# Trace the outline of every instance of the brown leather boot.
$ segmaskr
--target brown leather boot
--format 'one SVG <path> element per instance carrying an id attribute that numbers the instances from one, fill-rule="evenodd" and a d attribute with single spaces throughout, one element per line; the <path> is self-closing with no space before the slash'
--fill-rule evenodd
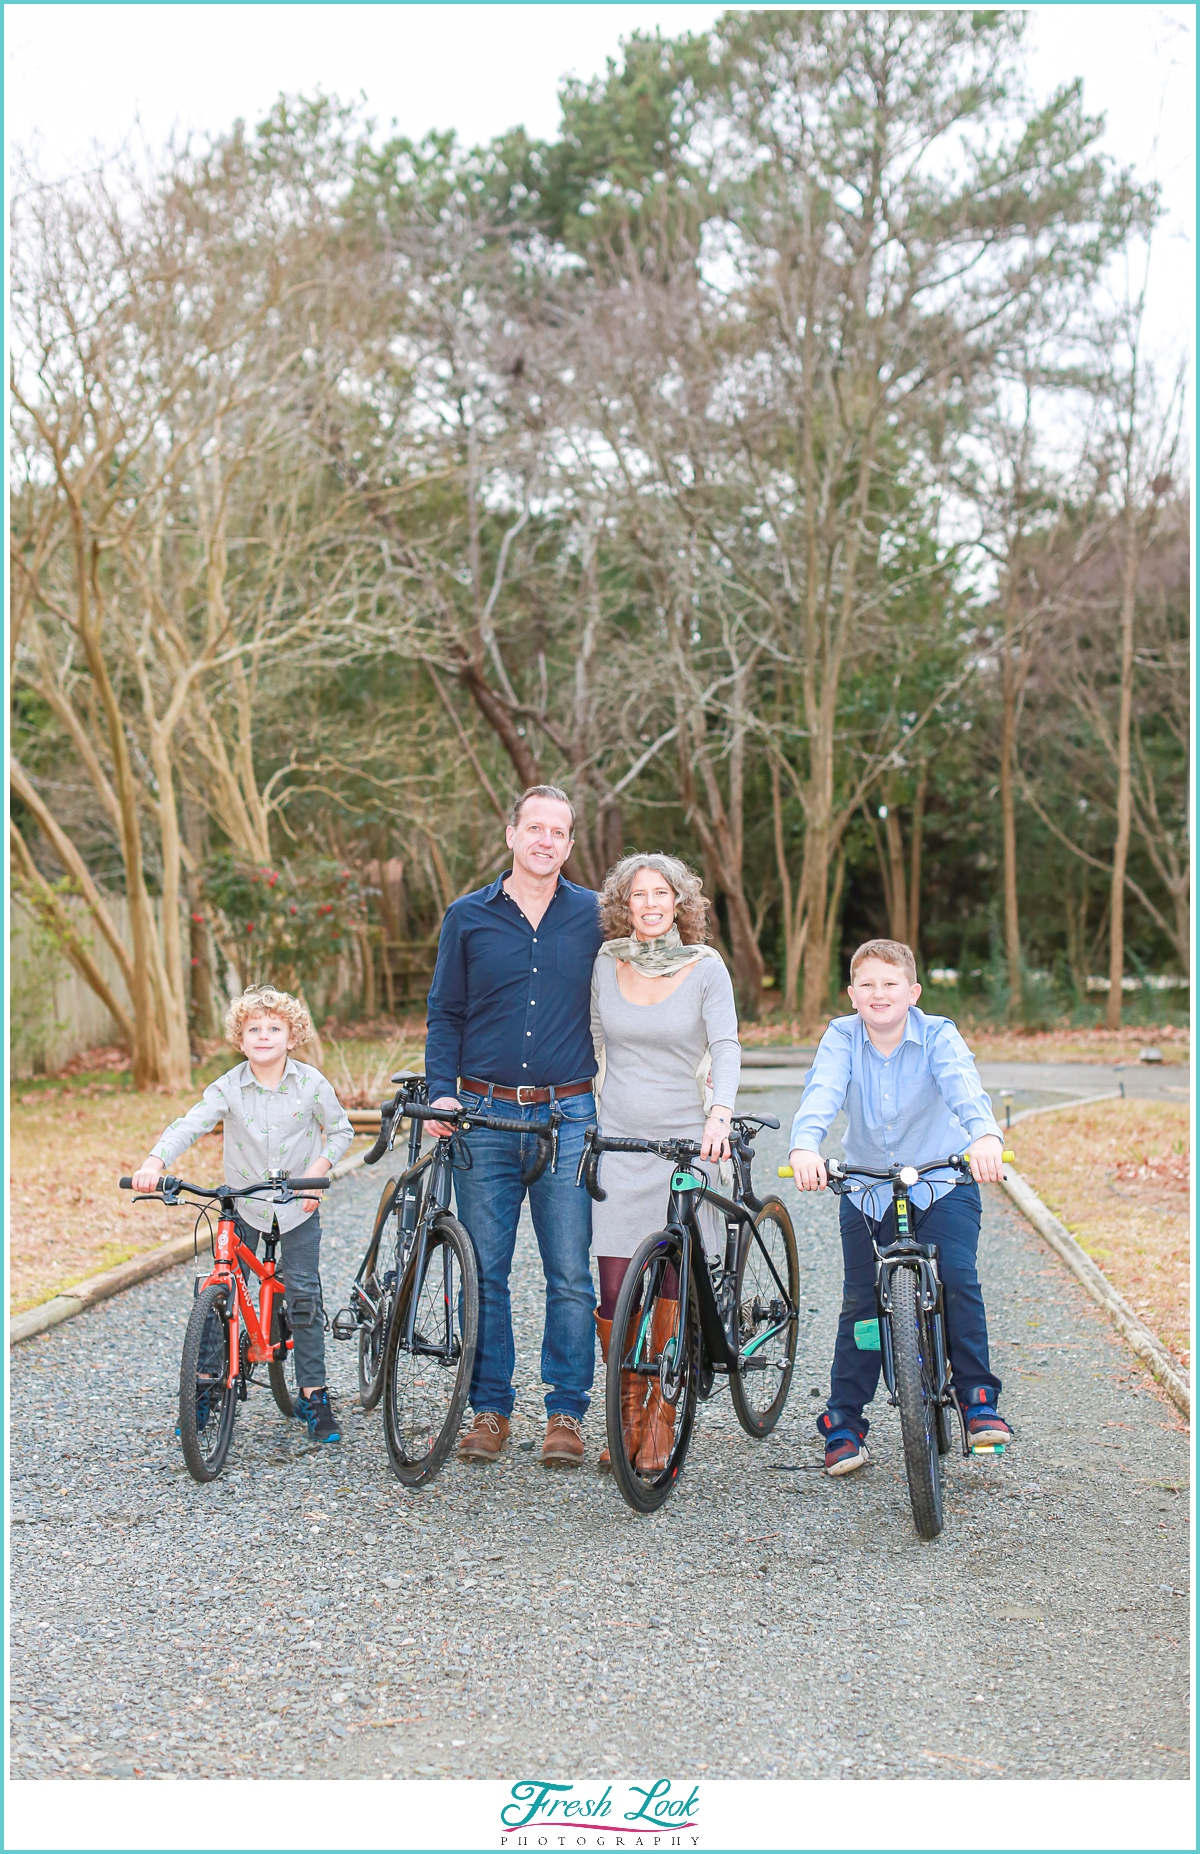
<path id="1" fill-rule="evenodd" d="M 621 1404 L 623 1439 L 628 1459 L 634 1460 L 641 1444 L 645 1415 L 646 1380 L 634 1372 L 623 1371 L 621 1385 Z M 603 1362 L 608 1364 L 613 1322 L 602 1320 L 597 1313 L 595 1317 L 600 1338 Z M 635 1312 L 631 1317 L 626 1330 L 625 1347 L 626 1352 L 636 1337 L 639 1314 Z M 598 1460 L 598 1469 L 603 1472 L 611 1472 L 611 1460 L 607 1439 Z"/>
<path id="2" fill-rule="evenodd" d="M 460 1459 L 472 1461 L 493 1462 L 499 1459 L 509 1439 L 510 1425 L 508 1418 L 496 1412 L 480 1411 L 475 1413 L 472 1429 L 459 1440 L 458 1453 Z"/>
<path id="3" fill-rule="evenodd" d="M 643 1438 L 635 1463 L 638 1472 L 645 1475 L 662 1473 L 674 1443 L 675 1408 L 663 1399 L 659 1381 L 656 1376 L 650 1380 L 650 1395 L 646 1406 Z M 681 1311 L 678 1301 L 659 1298 L 655 1303 L 651 1324 L 650 1357 L 657 1358 L 675 1332 Z"/>
<path id="4" fill-rule="evenodd" d="M 541 1457 L 543 1465 L 562 1465 L 577 1466 L 581 1464 L 586 1454 L 581 1420 L 565 1413 L 554 1413 L 549 1417 L 544 1439 Z"/>

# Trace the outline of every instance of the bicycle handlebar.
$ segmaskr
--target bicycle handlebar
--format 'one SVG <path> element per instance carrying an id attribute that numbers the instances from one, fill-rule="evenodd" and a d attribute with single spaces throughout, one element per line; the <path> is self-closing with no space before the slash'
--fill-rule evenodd
<path id="1" fill-rule="evenodd" d="M 918 1178 L 932 1172 L 950 1169 L 970 1175 L 970 1160 L 967 1154 L 952 1154 L 945 1160 L 933 1162 L 922 1167 L 897 1166 L 885 1171 L 877 1171 L 843 1165 L 841 1161 L 834 1159 L 825 1162 L 827 1178 L 832 1189 L 846 1182 L 851 1176 L 890 1183 L 901 1178 L 904 1171 L 911 1171 Z M 794 1177 L 794 1169 L 790 1164 L 776 1168 L 780 1177 Z M 1015 1162 L 1015 1152 L 1004 1148 L 1001 1155 L 1002 1162 Z"/>
<path id="2" fill-rule="evenodd" d="M 257 1184 L 235 1189 L 226 1186 L 200 1187 L 169 1174 L 162 1174 L 156 1182 L 153 1190 L 169 1200 L 177 1197 L 182 1190 L 198 1197 L 240 1199 L 263 1191 L 288 1192 L 293 1196 L 329 1189 L 331 1182 L 329 1176 L 269 1179 Z M 119 1180 L 119 1189 L 133 1190 L 132 1176 L 122 1176 Z M 142 1193 L 142 1197 L 149 1197 L 151 1193 Z M 275 1200 L 283 1203 L 284 1197 Z"/>
<path id="3" fill-rule="evenodd" d="M 381 1128 L 375 1144 L 363 1160 L 366 1165 L 374 1165 L 390 1147 L 394 1122 L 402 1117 L 422 1122 L 433 1121 L 453 1126 L 456 1133 L 476 1129 L 531 1135 L 539 1142 L 539 1151 L 532 1165 L 522 1171 L 522 1183 L 527 1186 L 537 1181 L 549 1165 L 556 1170 L 559 1129 L 562 1118 L 561 1110 L 553 1103 L 549 1120 L 544 1122 L 530 1122 L 462 1108 L 427 1106 L 407 1099 L 399 1092 L 391 1102 L 385 1102 L 381 1109 Z"/>

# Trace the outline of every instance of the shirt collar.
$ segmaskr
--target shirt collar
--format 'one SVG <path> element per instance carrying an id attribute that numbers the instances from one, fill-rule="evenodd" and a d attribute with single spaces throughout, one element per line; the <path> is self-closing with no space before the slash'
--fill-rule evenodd
<path id="1" fill-rule="evenodd" d="M 245 1059 L 239 1074 L 239 1084 L 243 1089 L 248 1086 L 262 1086 L 257 1081 L 254 1075 L 249 1061 Z M 298 1077 L 298 1067 L 293 1058 L 289 1055 L 286 1060 L 284 1069 L 279 1086 L 280 1089 L 291 1078 Z"/>
<path id="2" fill-rule="evenodd" d="M 510 868 L 500 874 L 484 892 L 484 903 L 488 903 L 505 894 L 503 884 L 513 872 Z M 562 891 L 572 889 L 574 885 L 569 882 L 560 872 L 548 907 L 553 905 Z M 504 895 L 506 899 L 512 900 L 512 897 Z"/>
<path id="3" fill-rule="evenodd" d="M 910 1043 L 923 1047 L 922 1016 L 915 1006 L 909 1006 L 903 1036 L 891 1053 L 892 1057 L 903 1044 Z M 868 1049 L 881 1061 L 889 1061 L 891 1057 L 885 1057 L 877 1050 L 869 1037 L 865 1021 L 856 1013 L 855 1018 L 859 1040 L 864 1049 Z"/>

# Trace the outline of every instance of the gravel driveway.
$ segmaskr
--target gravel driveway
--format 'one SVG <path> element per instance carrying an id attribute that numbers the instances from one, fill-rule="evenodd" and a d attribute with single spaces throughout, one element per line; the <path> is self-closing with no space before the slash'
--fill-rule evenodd
<path id="1" fill-rule="evenodd" d="M 226 1475 L 203 1489 L 186 1476 L 174 1437 L 176 1376 L 194 1269 L 177 1269 L 11 1352 L 11 1708 L 14 1778 L 636 1775 L 650 1766 L 687 1777 L 1184 1778 L 1188 1773 L 1188 1438 L 1184 1425 L 1056 1259 L 994 1189 L 987 1189 L 982 1260 L 995 1352 L 1019 1441 L 1006 1458 L 950 1465 L 943 1538 L 921 1544 L 909 1517 L 895 1412 L 876 1404 L 873 1467 L 837 1484 L 823 1476 L 811 1418 L 821 1406 L 840 1294 L 834 1200 L 790 1197 L 797 1225 L 805 1307 L 792 1401 L 774 1438 L 754 1446 L 737 1427 L 726 1391 L 701 1408 L 686 1475 L 672 1501 L 653 1519 L 636 1518 L 597 1472 L 541 1469 L 540 1298 L 536 1250 L 526 1226 L 513 1279 L 518 1355 L 514 1446 L 497 1469 L 448 1466 L 430 1491 L 410 1494 L 389 1476 L 379 1415 L 352 1414 L 353 1348 L 330 1343 L 332 1381 L 347 1433 L 343 1444 L 315 1452 L 262 1392 L 242 1408 Z M 332 1312 L 352 1273 L 382 1180 L 360 1170 L 330 1193 L 323 1272 Z M 760 1190 L 784 1154 L 784 1133 L 761 1137 Z M 590 1464 L 601 1446 L 602 1397 L 587 1420 Z M 791 1094 L 746 1105 L 790 1115 Z"/>

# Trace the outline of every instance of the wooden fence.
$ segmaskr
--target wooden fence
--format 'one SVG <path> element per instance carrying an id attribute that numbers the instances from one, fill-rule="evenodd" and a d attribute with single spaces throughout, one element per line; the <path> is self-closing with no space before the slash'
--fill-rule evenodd
<path id="1" fill-rule="evenodd" d="M 11 909 L 9 944 L 9 1013 L 12 1072 L 17 1077 L 56 1072 L 75 1054 L 120 1040 L 117 1026 L 102 1003 L 18 900 Z M 128 1002 L 127 989 L 111 948 L 95 928 L 85 903 L 79 897 L 67 897 L 64 902 L 92 957 L 119 1000 Z M 112 895 L 105 898 L 116 928 L 127 946 L 131 941 L 128 902 L 124 896 Z"/>

